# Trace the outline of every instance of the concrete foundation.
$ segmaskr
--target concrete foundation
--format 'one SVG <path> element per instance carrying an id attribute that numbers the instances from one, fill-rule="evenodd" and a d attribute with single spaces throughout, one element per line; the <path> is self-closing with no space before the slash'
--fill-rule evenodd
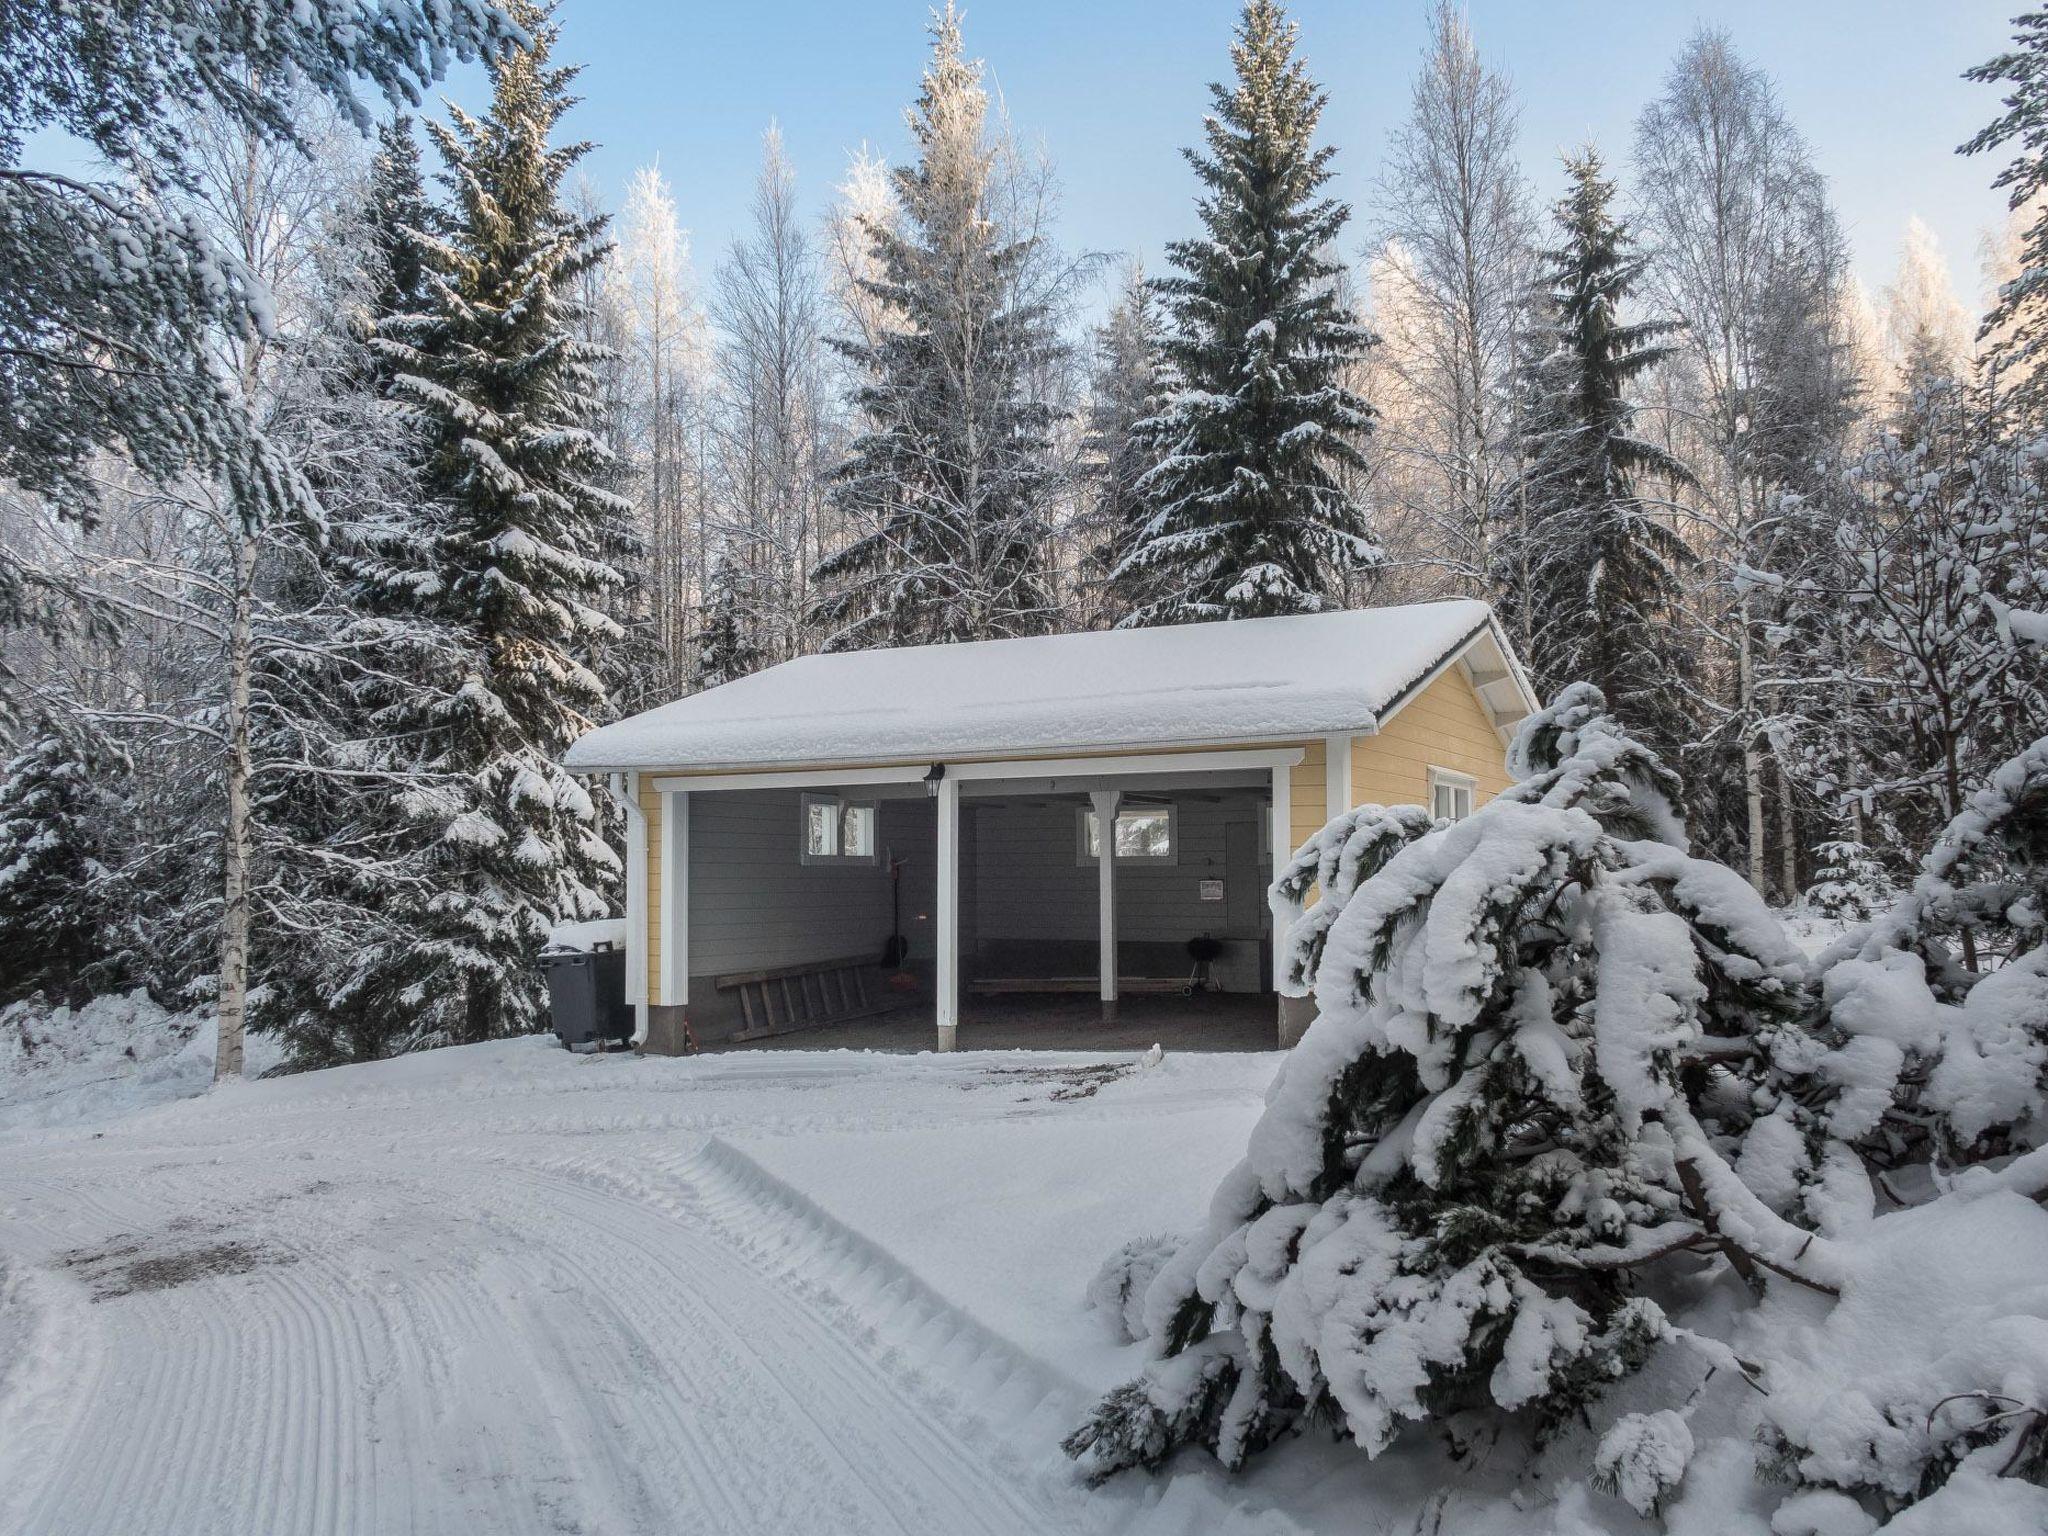
<path id="1" fill-rule="evenodd" d="M 1317 1015 L 1318 1010 L 1313 998 L 1298 998 L 1280 995 L 1277 1044 L 1280 1049 L 1291 1049 L 1300 1039 Z"/>

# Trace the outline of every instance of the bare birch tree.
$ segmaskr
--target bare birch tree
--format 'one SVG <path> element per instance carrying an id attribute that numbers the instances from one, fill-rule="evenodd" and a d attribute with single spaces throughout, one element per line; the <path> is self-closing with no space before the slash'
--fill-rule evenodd
<path id="1" fill-rule="evenodd" d="M 711 313 L 719 334 L 718 357 L 721 513 L 733 600 L 765 660 L 784 661 L 809 649 L 805 618 L 810 602 L 809 572 L 823 555 L 824 473 L 834 444 L 823 343 L 827 309 L 817 240 L 800 215 L 795 179 L 777 127 L 764 134 L 762 160 L 751 207 L 751 226 L 718 269 Z"/>
<path id="2" fill-rule="evenodd" d="M 657 166 L 647 166 L 634 173 L 620 218 L 617 260 L 610 268 L 626 330 L 630 406 L 627 429 L 634 494 L 646 543 L 646 592 L 659 654 L 666 669 L 659 692 L 671 698 L 687 688 L 690 653 L 711 539 L 712 489 L 710 484 L 709 335 L 691 272 L 688 239 L 680 223 L 672 191 Z"/>
<path id="3" fill-rule="evenodd" d="M 1435 590 L 1490 597 L 1494 587 L 1492 523 L 1519 435 L 1513 428 L 1515 393 L 1506 385 L 1515 363 L 1515 332 L 1533 273 L 1529 195 L 1517 154 L 1519 114 L 1510 82 L 1483 64 L 1465 15 L 1448 0 L 1438 0 L 1407 120 L 1392 138 L 1377 197 L 1384 248 L 1376 286 L 1386 308 L 1375 313 L 1382 341 L 1387 391 L 1399 398 L 1383 422 L 1379 452 L 1388 471 L 1380 487 L 1381 504 L 1423 547 L 1396 552 L 1436 568 Z"/>
<path id="4" fill-rule="evenodd" d="M 1760 687 L 1771 610 L 1768 574 L 1789 545 L 1775 471 L 1800 457 L 1802 435 L 1812 430 L 1812 403 L 1777 374 L 1775 366 L 1828 345 L 1826 337 L 1792 335 L 1804 317 L 1837 315 L 1843 260 L 1823 181 L 1765 74 L 1738 57 L 1725 33 L 1702 28 L 1679 54 L 1660 95 L 1639 117 L 1634 151 L 1641 229 L 1653 256 L 1647 283 L 1653 304 L 1680 321 L 1684 364 L 1693 376 L 1696 401 L 1684 414 L 1701 489 L 1689 510 L 1708 581 L 1697 616 L 1711 664 L 1707 676 L 1726 679 L 1699 698 L 1706 747 L 1731 744 L 1740 761 L 1740 848 L 1751 883 L 1763 890 L 1769 878 L 1765 796 L 1771 775 L 1770 704 Z"/>

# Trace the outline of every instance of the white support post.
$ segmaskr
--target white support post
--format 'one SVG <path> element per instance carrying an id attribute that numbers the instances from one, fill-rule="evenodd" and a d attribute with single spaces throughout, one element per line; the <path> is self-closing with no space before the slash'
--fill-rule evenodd
<path id="1" fill-rule="evenodd" d="M 1276 765 L 1271 771 L 1272 822 L 1271 831 L 1272 855 L 1271 873 L 1276 884 L 1293 856 L 1291 825 L 1291 768 Z M 1276 993 L 1280 992 L 1286 973 L 1284 949 L 1286 933 L 1297 913 L 1292 905 L 1269 889 L 1269 906 L 1272 918 L 1272 949 L 1273 983 Z"/>
<path id="2" fill-rule="evenodd" d="M 686 792 L 668 792 L 662 798 L 661 910 L 663 931 L 660 958 L 659 997 L 664 1006 L 685 1006 L 689 1000 L 689 837 L 690 794 Z"/>
<path id="3" fill-rule="evenodd" d="M 1347 735 L 1333 735 L 1325 738 L 1326 771 L 1326 821 L 1352 809 L 1354 805 L 1352 775 L 1351 738 Z"/>
<path id="4" fill-rule="evenodd" d="M 936 884 L 937 948 L 935 986 L 936 1049 L 951 1052 L 957 1044 L 959 977 L 958 959 L 959 859 L 959 780 L 949 775 L 940 779 L 936 798 L 937 820 Z"/>
<path id="5" fill-rule="evenodd" d="M 1115 881 L 1116 860 L 1115 830 L 1121 795 L 1119 790 L 1091 791 L 1096 827 L 1098 851 L 1098 899 L 1099 995 L 1105 1020 L 1115 1016 L 1118 998 L 1118 950 Z"/>

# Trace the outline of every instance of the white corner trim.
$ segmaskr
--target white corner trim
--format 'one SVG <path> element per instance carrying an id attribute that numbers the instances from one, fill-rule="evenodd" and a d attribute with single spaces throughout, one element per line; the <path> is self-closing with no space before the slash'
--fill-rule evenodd
<path id="1" fill-rule="evenodd" d="M 663 936 L 659 965 L 659 996 L 665 1006 L 682 1006 L 688 1004 L 689 906 L 689 823 L 690 795 L 686 792 L 663 792 L 662 801 L 661 905 Z"/>
<path id="2" fill-rule="evenodd" d="M 1352 767 L 1352 738 L 1348 734 L 1325 737 L 1326 777 L 1325 812 L 1327 821 L 1352 809 L 1354 805 Z"/>

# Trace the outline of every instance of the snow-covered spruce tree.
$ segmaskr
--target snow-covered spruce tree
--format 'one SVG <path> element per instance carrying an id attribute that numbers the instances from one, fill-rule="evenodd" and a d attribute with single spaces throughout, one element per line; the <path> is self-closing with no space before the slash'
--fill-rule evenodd
<path id="1" fill-rule="evenodd" d="M 1372 408 L 1342 381 L 1373 341 L 1342 304 L 1332 252 L 1350 215 L 1346 204 L 1324 195 L 1334 149 L 1313 142 L 1325 99 L 1295 52 L 1298 29 L 1275 0 L 1248 0 L 1231 45 L 1235 84 L 1211 86 L 1215 107 L 1204 126 L 1207 151 L 1186 152 L 1207 192 L 1197 206 L 1206 236 L 1169 244 L 1168 256 L 1179 271 L 1157 283 L 1169 320 L 1163 351 L 1172 380 L 1163 409 L 1140 429 L 1159 462 L 1138 486 L 1158 510 L 1115 578 L 1156 584 L 1158 591 L 1121 621 L 1141 625 L 1310 612 L 1328 607 L 1335 577 L 1376 562 L 1366 510 L 1339 480 L 1340 470 L 1364 468 L 1360 445 L 1372 427 Z"/>
<path id="2" fill-rule="evenodd" d="M 1095 334 L 1095 352 L 1080 469 L 1086 497 L 1080 528 L 1087 542 L 1081 554 L 1081 578 L 1092 628 L 1111 625 L 1155 596 L 1148 573 L 1125 565 L 1152 520 L 1156 506 L 1140 484 L 1155 462 L 1151 447 L 1137 429 L 1157 411 L 1161 394 L 1161 331 L 1157 299 L 1139 264 L 1133 263 L 1121 296 Z"/>
<path id="3" fill-rule="evenodd" d="M 1738 1179 L 1725 1154 L 1746 1123 L 1747 1097 L 1724 1086 L 1759 1031 L 1806 1008 L 1805 966 L 1757 895 L 1733 872 L 1684 853 L 1673 776 L 1608 717 L 1597 690 L 1578 684 L 1523 726 L 1511 760 L 1519 782 L 1463 822 L 1431 826 L 1416 808 L 1363 808 L 1335 821 L 1280 878 L 1283 891 L 1317 882 L 1325 893 L 1289 933 L 1294 987 L 1312 971 L 1320 1015 L 1280 1070 L 1244 1160 L 1216 1192 L 1206 1229 L 1179 1251 L 1147 1291 L 1142 1312 L 1159 1357 L 1142 1378 L 1111 1393 L 1066 1445 L 1098 1475 L 1161 1462 L 1183 1443 L 1204 1444 L 1230 1467 L 1298 1424 L 1327 1424 L 1375 1456 L 1409 1423 L 1466 1414 L 1525 1423 L 1539 1440 L 1678 1332 L 1641 1290 L 1640 1272 L 1670 1254 L 1721 1252 L 1746 1276 L 1775 1271 L 1825 1283 L 1807 1231 L 1772 1212 Z"/>
<path id="4" fill-rule="evenodd" d="M 713 565 L 703 606 L 704 626 L 695 637 L 697 650 L 692 676 L 693 688 L 700 691 L 730 682 L 758 670 L 765 659 L 755 637 L 755 617 L 748 599 L 748 573 L 729 551 L 722 551 Z"/>
<path id="5" fill-rule="evenodd" d="M 432 614 L 472 640 L 480 665 L 449 708 L 413 724 L 439 743 L 438 764 L 461 788 L 413 807 L 438 823 L 443 891 L 430 903 L 412 953 L 413 991 L 430 1010 L 440 1039 L 473 1040 L 536 1029 L 543 1015 L 533 957 L 554 922 L 604 916 L 618 871 L 589 792 L 559 766 L 568 744 L 607 713 L 607 697 L 589 659 L 617 630 L 601 606 L 620 578 L 600 555 L 621 503 L 597 484 L 608 451 L 591 431 L 590 346 L 574 336 L 574 279 L 601 256 L 601 220 L 573 216 L 561 203 L 561 183 L 587 146 L 550 144 L 575 72 L 549 62 L 557 31 L 549 12 L 522 5 L 514 10 L 531 40 L 491 62 L 492 109 L 480 120 L 456 110 L 451 126 L 431 125 L 451 197 L 448 234 L 426 242 L 429 308 L 390 326 L 397 395 L 414 406 L 427 439 L 425 480 L 442 507 L 420 584 Z"/>
<path id="6" fill-rule="evenodd" d="M 1043 236 L 1016 232 L 1004 211 L 979 64 L 964 57 L 959 18 L 950 2 L 932 24 L 933 52 L 908 122 L 919 149 L 915 162 L 890 173 L 897 206 L 894 220 L 863 219 L 874 270 L 857 285 L 891 320 L 880 331 L 837 343 L 862 377 L 852 401 L 867 425 L 833 475 L 832 501 L 854 531 L 852 541 L 819 563 L 814 618 L 828 630 L 827 649 L 979 639 L 1044 631 L 1053 618 L 1044 547 L 1051 533 L 1045 511 L 1055 472 L 1050 437 L 1055 415 L 1034 386 L 1060 348 L 1048 296 L 1032 278 Z"/>
<path id="7" fill-rule="evenodd" d="M 1692 475 L 1664 449 L 1634 433 L 1631 385 L 1671 354 L 1658 340 L 1676 328 L 1667 321 L 1624 319 L 1624 311 L 1645 261 L 1630 254 L 1628 234 L 1611 212 L 1614 189 L 1591 148 L 1564 160 L 1570 189 L 1554 210 L 1561 244 L 1544 254 L 1546 352 L 1536 374 L 1543 388 L 1526 417 L 1528 592 L 1537 621 L 1529 626 L 1532 669 L 1544 690 L 1582 679 L 1599 687 L 1617 718 L 1661 754 L 1670 757 L 1691 735 L 1686 710 L 1692 666 L 1684 633 L 1672 620 L 1685 600 L 1684 574 L 1693 558 L 1683 539 L 1637 492 L 1641 476 L 1686 486 Z"/>
<path id="8" fill-rule="evenodd" d="M 443 802 L 460 788 L 441 760 L 444 743 L 418 723 L 447 716 L 479 661 L 469 636 L 429 613 L 417 585 L 430 570 L 435 513 L 418 484 L 422 446 L 413 415 L 393 401 L 367 322 L 391 301 L 392 222 L 384 215 L 389 192 L 376 173 L 337 209 L 321 248 L 319 286 L 302 323 L 281 337 L 267 429 L 319 492 L 325 536 L 276 542 L 264 552 L 264 606 L 250 688 L 252 821 L 256 853 L 253 1026 L 281 1036 L 295 1065 L 314 1066 L 388 1056 L 420 1039 L 424 1012 L 405 963 L 441 883 L 440 825 L 415 807 Z"/>
<path id="9" fill-rule="evenodd" d="M 420 152 L 411 118 L 401 112 L 380 127 L 361 213 L 365 236 L 364 267 L 370 278 L 369 291 L 361 295 L 367 336 L 373 338 L 392 320 L 420 313 L 428 304 L 427 265 L 421 237 L 438 229 L 439 213 L 426 192 Z M 363 350 L 379 392 L 390 395 L 396 374 L 393 360 L 379 348 L 369 347 Z"/>
<path id="10" fill-rule="evenodd" d="M 1979 1162 L 2027 1153 L 1997 1176 L 2030 1194 L 2048 1193 L 2048 874 L 2048 737 L 2006 762 L 1975 792 L 1926 856 L 1916 880 L 1889 909 L 1823 956 L 1826 1015 L 1842 1043 L 1833 1056 L 1812 1062 L 1811 1072 L 1832 1103 L 1829 1128 L 1883 1170 Z"/>
<path id="11" fill-rule="evenodd" d="M 1813 875 L 1802 897 L 1809 908 L 1822 916 L 1850 922 L 1867 921 L 1882 904 L 1894 884 L 1885 867 L 1865 843 L 1851 840 L 1833 840 L 1816 845 L 1812 850 Z"/>
<path id="12" fill-rule="evenodd" d="M 54 730 L 44 729 L 0 768 L 0 954 L 6 957 L 0 981 L 0 1003 L 41 991 L 55 1003 L 82 1003 L 96 974 L 104 978 L 109 947 L 106 857 L 122 823 L 119 792 L 108 780 L 118 778 L 119 760 L 113 753 L 88 749 Z"/>
<path id="13" fill-rule="evenodd" d="M 1973 82 L 2009 88 L 2000 115 L 1959 148 L 1970 155 L 2016 146 L 2018 151 L 1992 184 L 2008 190 L 2008 208 L 2027 224 L 2019 236 L 2014 275 L 2000 286 L 1995 304 L 1980 323 L 1979 336 L 1994 341 L 1989 360 L 1993 377 L 2024 406 L 2037 410 L 2044 402 L 2043 352 L 2048 349 L 2048 80 L 2048 78 L 2048 12 L 2028 11 L 2013 18 L 2013 47 L 1964 73 Z"/>
<path id="14" fill-rule="evenodd" d="M 1827 1230 L 1854 1229 L 1864 1250 L 1853 1273 L 1863 1297 L 1850 1295 L 1825 1326 L 1818 1359 L 1797 1359 L 1772 1368 L 1759 1403 L 1759 1469 L 1767 1477 L 1899 1512 L 1898 1529 L 1919 1532 L 2040 1530 L 2048 1496 L 2048 1352 L 2033 1277 L 2038 1257 L 1998 1266 L 2011 1253 L 2039 1254 L 2041 1213 L 2029 1202 L 2048 1199 L 2048 738 L 2021 751 L 1976 792 L 1924 861 L 1919 878 L 1891 909 L 1823 956 L 1821 1028 L 1803 1037 L 1787 1034 L 1773 1048 L 1775 1105 L 1761 1095 L 1740 1171 L 1771 1205 L 1784 1206 L 1796 1195 Z M 1824 1331 L 1898 1327 L 1905 1345 L 1898 1362 L 1847 1346 L 1848 1360 L 1829 1358 Z M 1907 1266 L 1932 1246 L 1940 1289 L 1886 1288 L 1884 1227 Z M 1897 1314 L 1905 1296 L 1943 1321 L 1936 1328 Z M 1871 1225 L 1874 1171 L 1890 1214 Z M 2001 1276 L 1969 1293 L 1973 1274 Z"/>

